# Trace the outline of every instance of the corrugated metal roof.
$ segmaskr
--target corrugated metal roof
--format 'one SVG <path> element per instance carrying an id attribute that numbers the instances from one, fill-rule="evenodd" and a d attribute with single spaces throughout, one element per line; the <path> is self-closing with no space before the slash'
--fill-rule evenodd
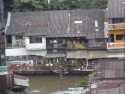
<path id="1" fill-rule="evenodd" d="M 10 26 L 7 32 L 7 34 L 24 34 L 28 36 L 41 35 L 45 35 L 48 37 L 73 37 L 86 36 L 89 38 L 94 38 L 96 34 L 96 38 L 97 37 L 101 37 L 100 38 L 104 37 L 104 31 L 103 33 L 104 25 L 104 11 L 100 9 L 92 9 L 90 10 L 64 10 L 56 11 L 58 10 L 53 11 L 49 11 L 25 12 L 18 12 L 12 13 L 11 22 Z M 95 26 L 95 21 L 98 21 L 99 27 L 98 26 L 99 31 L 96 33 L 95 32 L 96 27 Z M 81 21 L 81 23 L 75 23 L 77 20 L 77 22 Z"/>
<path id="2" fill-rule="evenodd" d="M 47 26 L 48 27 L 47 19 L 48 21 L 47 17 L 47 13 L 43 11 L 42 13 L 40 12 L 18 12 L 12 13 L 11 17 L 11 21 L 10 26 L 7 32 L 7 34 L 21 34 L 25 35 L 23 34 L 29 35 L 29 34 L 33 35 L 31 34 L 35 35 L 33 34 L 37 35 L 35 34 L 42 35 L 46 35 L 46 33 L 48 30 Z"/>

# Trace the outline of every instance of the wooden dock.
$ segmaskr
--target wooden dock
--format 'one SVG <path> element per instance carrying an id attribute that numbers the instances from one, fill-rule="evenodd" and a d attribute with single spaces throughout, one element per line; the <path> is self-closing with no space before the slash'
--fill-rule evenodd
<path id="1" fill-rule="evenodd" d="M 15 74 L 29 76 L 33 76 L 38 75 L 36 76 L 45 75 L 57 75 L 61 74 L 66 75 L 87 75 L 91 73 L 92 71 L 93 73 L 93 69 L 83 69 L 79 68 L 79 69 L 72 68 L 68 69 L 62 66 L 48 66 L 38 65 L 32 66 L 24 65 L 26 66 L 22 65 L 17 65 L 19 66 L 15 65 L 13 65 L 10 67 L 10 71 L 11 69 L 14 73 Z"/>

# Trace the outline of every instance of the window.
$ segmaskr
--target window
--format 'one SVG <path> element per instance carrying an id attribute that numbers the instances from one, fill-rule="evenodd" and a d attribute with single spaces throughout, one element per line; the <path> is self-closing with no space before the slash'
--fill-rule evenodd
<path id="1" fill-rule="evenodd" d="M 110 42 L 114 42 L 114 34 L 111 34 L 110 37 Z"/>
<path id="2" fill-rule="evenodd" d="M 8 34 L 6 38 L 7 42 L 7 43 L 11 44 L 12 42 L 12 37 L 9 35 Z"/>
<path id="3" fill-rule="evenodd" d="M 18 40 L 23 39 L 23 36 L 16 36 L 17 41 Z"/>
<path id="4" fill-rule="evenodd" d="M 66 46 L 66 41 L 63 39 L 49 39 L 47 42 L 47 47 L 50 48 L 65 48 Z"/>
<path id="5" fill-rule="evenodd" d="M 124 18 L 113 18 L 112 21 L 112 23 L 120 23 L 124 21 Z"/>
<path id="6" fill-rule="evenodd" d="M 40 37 L 30 37 L 30 43 L 42 43 L 42 38 Z"/>
<path id="7" fill-rule="evenodd" d="M 116 40 L 124 40 L 124 35 L 116 35 Z"/>

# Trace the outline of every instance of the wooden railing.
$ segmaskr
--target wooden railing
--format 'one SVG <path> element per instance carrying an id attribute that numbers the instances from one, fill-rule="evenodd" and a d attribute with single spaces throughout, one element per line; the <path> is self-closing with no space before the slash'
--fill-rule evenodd
<path id="1" fill-rule="evenodd" d="M 115 43 L 111 42 L 113 43 L 107 43 L 107 49 L 121 49 L 125 48 L 125 42 L 113 42 Z"/>
<path id="2" fill-rule="evenodd" d="M 109 30 L 118 30 L 125 29 L 125 23 L 118 23 L 116 24 L 109 24 L 108 26 Z"/>
<path id="3" fill-rule="evenodd" d="M 24 48 L 25 46 L 24 40 L 16 40 L 16 43 L 14 44 L 10 43 L 12 44 L 8 43 L 6 44 L 7 46 L 7 48 Z"/>

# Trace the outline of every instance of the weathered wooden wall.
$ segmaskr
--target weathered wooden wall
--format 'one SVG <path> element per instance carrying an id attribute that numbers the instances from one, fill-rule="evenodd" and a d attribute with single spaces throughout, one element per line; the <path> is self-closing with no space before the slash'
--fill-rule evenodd
<path id="1" fill-rule="evenodd" d="M 100 78 L 104 78 L 119 79 L 125 79 L 125 59 L 124 58 L 120 59 L 121 58 L 117 59 L 119 58 L 110 58 L 106 59 L 98 59 L 97 63 L 98 61 L 98 66 L 96 67 L 97 77 Z"/>

